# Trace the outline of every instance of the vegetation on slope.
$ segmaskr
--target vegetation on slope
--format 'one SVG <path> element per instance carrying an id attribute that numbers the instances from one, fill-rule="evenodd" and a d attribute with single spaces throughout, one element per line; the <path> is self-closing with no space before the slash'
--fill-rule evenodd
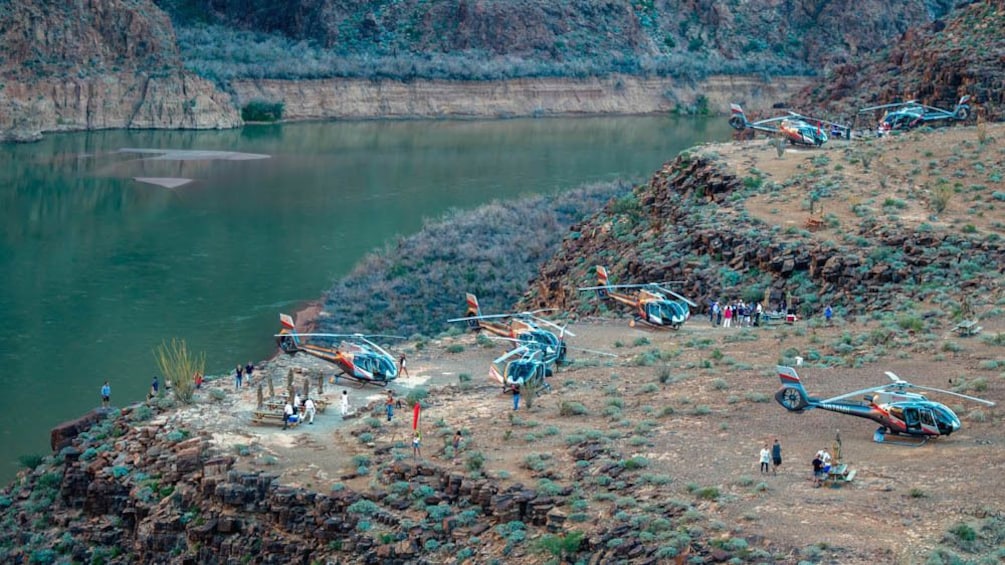
<path id="1" fill-rule="evenodd" d="M 323 309 L 328 314 L 319 320 L 320 331 L 340 333 L 356 331 L 431 335 L 447 329 L 446 319 L 464 316 L 466 291 L 476 294 L 485 313 L 503 313 L 511 310 L 540 264 L 552 257 L 572 223 L 594 214 L 609 198 L 628 191 L 630 186 L 622 181 L 589 186 L 552 196 L 537 196 L 511 202 L 497 202 L 470 212 L 454 212 L 428 225 L 418 234 L 402 239 L 363 259 L 350 275 L 336 283 L 325 295 Z"/>
<path id="2" fill-rule="evenodd" d="M 863 2 L 800 0 L 781 4 L 765 0 L 706 2 L 699 6 L 683 0 L 628 2 L 621 0 L 588 0 L 572 3 L 535 0 L 478 2 L 409 0 L 356 3 L 287 1 L 281 2 L 218 3 L 207 0 L 158 0 L 158 4 L 172 16 L 187 68 L 220 81 L 238 78 L 390 77 L 397 79 L 427 78 L 483 80 L 533 76 L 581 77 L 617 73 L 663 75 L 691 79 L 718 73 L 808 74 L 886 45 L 909 28 L 944 14 L 953 3 L 946 0 L 867 1 Z"/>
<path id="3" fill-rule="evenodd" d="M 827 150 L 775 158 L 774 148 L 766 144 L 732 146 L 728 158 L 708 149 L 684 153 L 631 194 L 607 206 L 601 214 L 575 228 L 581 237 L 566 240 L 560 252 L 544 266 L 520 308 L 554 307 L 586 315 L 604 307 L 575 289 L 595 281 L 593 265 L 606 265 L 616 283 L 685 280 L 679 291 L 700 303 L 699 313 L 713 300 L 761 301 L 767 292 L 771 305 L 785 300 L 803 316 L 813 315 L 832 302 L 848 315 L 869 316 L 881 311 L 902 313 L 904 302 L 932 309 L 929 315 L 958 320 L 963 314 L 965 298 L 995 309 L 1001 273 L 1005 271 L 1004 226 L 997 213 L 1005 196 L 992 183 L 1001 180 L 1000 144 L 976 127 L 895 136 L 879 147 L 873 144 L 829 146 Z M 811 218 L 820 223 L 816 231 L 802 229 Z M 778 173 L 778 167 L 788 167 L 794 174 Z"/>

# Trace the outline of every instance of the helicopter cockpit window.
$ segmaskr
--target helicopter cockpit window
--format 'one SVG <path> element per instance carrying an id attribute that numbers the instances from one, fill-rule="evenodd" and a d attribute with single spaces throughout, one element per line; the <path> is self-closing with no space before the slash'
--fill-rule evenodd
<path id="1" fill-rule="evenodd" d="M 931 410 L 927 409 L 922 409 L 920 412 L 921 419 L 921 423 L 926 426 L 935 427 L 935 421 L 933 416 Z"/>
<path id="2" fill-rule="evenodd" d="M 509 380 L 516 382 L 521 382 L 530 376 L 531 366 L 523 363 L 512 363 L 509 368 Z"/>

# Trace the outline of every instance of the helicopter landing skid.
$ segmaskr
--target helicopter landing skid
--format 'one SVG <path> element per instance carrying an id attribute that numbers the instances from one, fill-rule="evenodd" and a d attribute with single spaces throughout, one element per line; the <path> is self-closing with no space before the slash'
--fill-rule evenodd
<path id="1" fill-rule="evenodd" d="M 885 434 L 884 439 L 878 443 L 896 445 L 910 447 L 919 447 L 926 444 L 930 438 L 926 436 L 905 436 L 890 434 Z"/>

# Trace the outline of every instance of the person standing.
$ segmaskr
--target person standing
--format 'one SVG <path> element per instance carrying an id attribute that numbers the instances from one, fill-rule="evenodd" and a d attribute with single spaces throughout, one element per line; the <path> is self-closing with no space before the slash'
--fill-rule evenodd
<path id="1" fill-rule="evenodd" d="M 308 421 L 309 425 L 312 425 L 316 411 L 316 407 L 314 401 L 308 396 L 305 401 L 304 406 L 304 411 L 305 417 Z"/>
<path id="2" fill-rule="evenodd" d="M 452 440 L 453 456 L 452 462 L 457 465 L 459 456 L 459 451 L 462 435 L 460 430 L 456 430 Z"/>
<path id="3" fill-rule="evenodd" d="M 110 405 L 110 396 L 111 392 L 109 382 L 106 380 L 100 390 L 102 401 L 102 406 L 106 408 Z"/>
<path id="4" fill-rule="evenodd" d="M 252 375 L 254 371 L 255 367 L 251 360 L 245 366 L 245 376 L 250 386 L 252 380 Z"/>
<path id="5" fill-rule="evenodd" d="M 421 438 L 420 433 L 417 429 L 414 433 L 412 442 L 413 452 L 413 458 L 417 458 L 421 457 Z"/>
<path id="6" fill-rule="evenodd" d="M 813 486 L 817 487 L 821 486 L 822 482 L 823 474 L 822 467 L 823 469 L 823 464 L 818 452 L 812 461 L 813 477 Z"/>
<path id="7" fill-rule="evenodd" d="M 348 391 L 344 389 L 341 396 L 341 414 L 344 419 L 349 411 L 349 402 Z"/>
<path id="8" fill-rule="evenodd" d="M 196 371 L 193 378 L 195 386 L 197 390 L 201 389 L 204 379 L 203 375 L 201 371 Z"/>
<path id="9" fill-rule="evenodd" d="M 155 375 L 152 380 L 150 393 L 148 395 L 148 400 L 157 397 L 159 390 L 159 381 L 158 376 Z"/>
<path id="10" fill-rule="evenodd" d="M 520 387 L 517 383 L 512 386 L 513 401 L 514 411 L 516 411 L 519 409 L 520 395 Z"/>
<path id="11" fill-rule="evenodd" d="M 394 400 L 392 391 L 388 390 L 387 393 L 387 397 L 385 403 L 387 420 L 388 422 L 392 421 L 394 410 Z"/>
<path id="12" fill-rule="evenodd" d="M 777 476 L 777 470 L 782 463 L 781 447 L 778 439 L 775 437 L 772 447 L 772 452 L 773 474 Z"/>
<path id="13" fill-rule="evenodd" d="M 243 374 L 244 369 L 241 365 L 237 365 L 235 372 L 235 389 L 240 390 L 242 386 Z"/>
<path id="14" fill-rule="evenodd" d="M 733 316 L 733 306 L 728 303 L 725 307 L 724 316 L 724 320 L 723 327 L 727 328 L 731 327 L 731 323 Z"/>
<path id="15" fill-rule="evenodd" d="M 283 430 L 287 429 L 290 422 L 293 416 L 294 412 L 292 404 L 289 397 L 284 407 L 283 420 Z"/>
<path id="16" fill-rule="evenodd" d="M 771 453 L 766 443 L 761 450 L 759 459 L 760 463 L 760 474 L 768 474 L 769 470 L 769 466 Z"/>
<path id="17" fill-rule="evenodd" d="M 824 313 L 826 324 L 831 327 L 832 324 L 833 310 L 829 303 L 825 308 Z"/>
<path id="18" fill-rule="evenodd" d="M 405 377 L 409 376 L 407 369 L 406 362 L 406 354 L 402 353 L 399 359 L 399 365 L 398 369 L 399 375 L 403 375 Z"/>

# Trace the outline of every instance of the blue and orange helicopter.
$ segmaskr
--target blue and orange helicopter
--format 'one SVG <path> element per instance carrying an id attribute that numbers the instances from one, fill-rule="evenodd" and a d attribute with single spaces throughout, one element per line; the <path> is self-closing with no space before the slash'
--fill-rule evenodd
<path id="1" fill-rule="evenodd" d="M 820 147 L 829 140 L 828 131 L 831 137 L 844 138 L 850 138 L 851 127 L 846 125 L 816 118 L 807 117 L 790 111 L 786 115 L 752 122 L 748 121 L 742 108 L 737 104 L 730 104 L 731 115 L 728 121 L 730 126 L 739 131 L 747 129 L 778 135 L 793 145 Z"/>
<path id="2" fill-rule="evenodd" d="M 482 314 L 476 295 L 466 292 L 467 311 L 464 317 L 451 319 L 447 322 L 466 322 L 469 328 L 475 332 L 486 331 L 502 338 L 511 340 L 518 344 L 527 345 L 541 350 L 542 360 L 545 364 L 560 364 L 565 361 L 568 347 L 565 341 L 566 336 L 576 337 L 564 326 L 560 326 L 548 320 L 536 316 L 537 313 L 545 312 L 550 310 L 540 310 L 529 312 L 487 315 Z M 541 328 L 538 324 L 554 328 L 558 333 Z"/>
<path id="3" fill-rule="evenodd" d="M 544 353 L 539 347 L 520 345 L 492 361 L 489 371 L 489 377 L 503 386 L 504 391 L 508 390 L 515 386 L 526 388 L 537 385 L 546 390 L 551 389 L 544 377 L 551 376 L 552 372 L 544 360 Z"/>
<path id="4" fill-rule="evenodd" d="M 340 375 L 363 384 L 374 384 L 380 386 L 386 386 L 397 378 L 399 369 L 393 356 L 386 350 L 368 338 L 389 338 L 402 339 L 398 336 L 351 334 L 297 333 L 292 316 L 280 313 L 281 332 L 275 335 L 278 344 L 282 351 L 291 355 L 303 352 L 334 364 L 340 371 Z M 335 347 L 304 343 L 300 338 L 319 338 L 330 343 L 339 338 L 339 345 Z"/>
<path id="5" fill-rule="evenodd" d="M 814 398 L 808 395 L 793 367 L 778 365 L 777 370 L 782 385 L 775 395 L 776 401 L 789 411 L 799 413 L 815 408 L 869 419 L 881 424 L 876 436 L 878 442 L 888 433 L 899 436 L 906 436 L 907 441 L 888 441 L 892 443 L 919 445 L 933 437 L 948 436 L 961 428 L 960 418 L 947 406 L 929 399 L 921 393 L 908 391 L 913 389 L 944 393 L 991 406 L 996 405 L 992 401 L 941 389 L 911 384 L 889 371 L 885 373 L 893 382 L 889 384 L 860 390 L 825 399 Z M 864 394 L 862 402 L 845 400 Z"/>
<path id="6" fill-rule="evenodd" d="M 635 318 L 628 324 L 633 327 L 639 322 L 655 328 L 668 328 L 678 329 L 690 318 L 690 307 L 697 307 L 694 302 L 677 293 L 661 286 L 668 283 L 622 284 L 611 286 L 606 268 L 598 265 L 596 269 L 598 280 L 598 286 L 578 288 L 582 291 L 596 291 L 597 297 L 603 300 L 612 300 L 634 308 Z M 616 289 L 637 289 L 636 291 L 620 292 Z"/>
<path id="7" fill-rule="evenodd" d="M 878 110 L 884 110 L 884 114 L 880 120 L 877 129 L 877 135 L 881 136 L 895 130 L 907 130 L 926 125 L 932 125 L 938 122 L 949 121 L 965 121 L 971 116 L 971 109 L 968 103 L 972 97 L 968 95 L 964 95 L 959 100 L 953 110 L 949 110 L 925 105 L 913 100 L 905 102 L 888 104 L 863 108 L 859 111 L 860 115 L 874 112 Z"/>

